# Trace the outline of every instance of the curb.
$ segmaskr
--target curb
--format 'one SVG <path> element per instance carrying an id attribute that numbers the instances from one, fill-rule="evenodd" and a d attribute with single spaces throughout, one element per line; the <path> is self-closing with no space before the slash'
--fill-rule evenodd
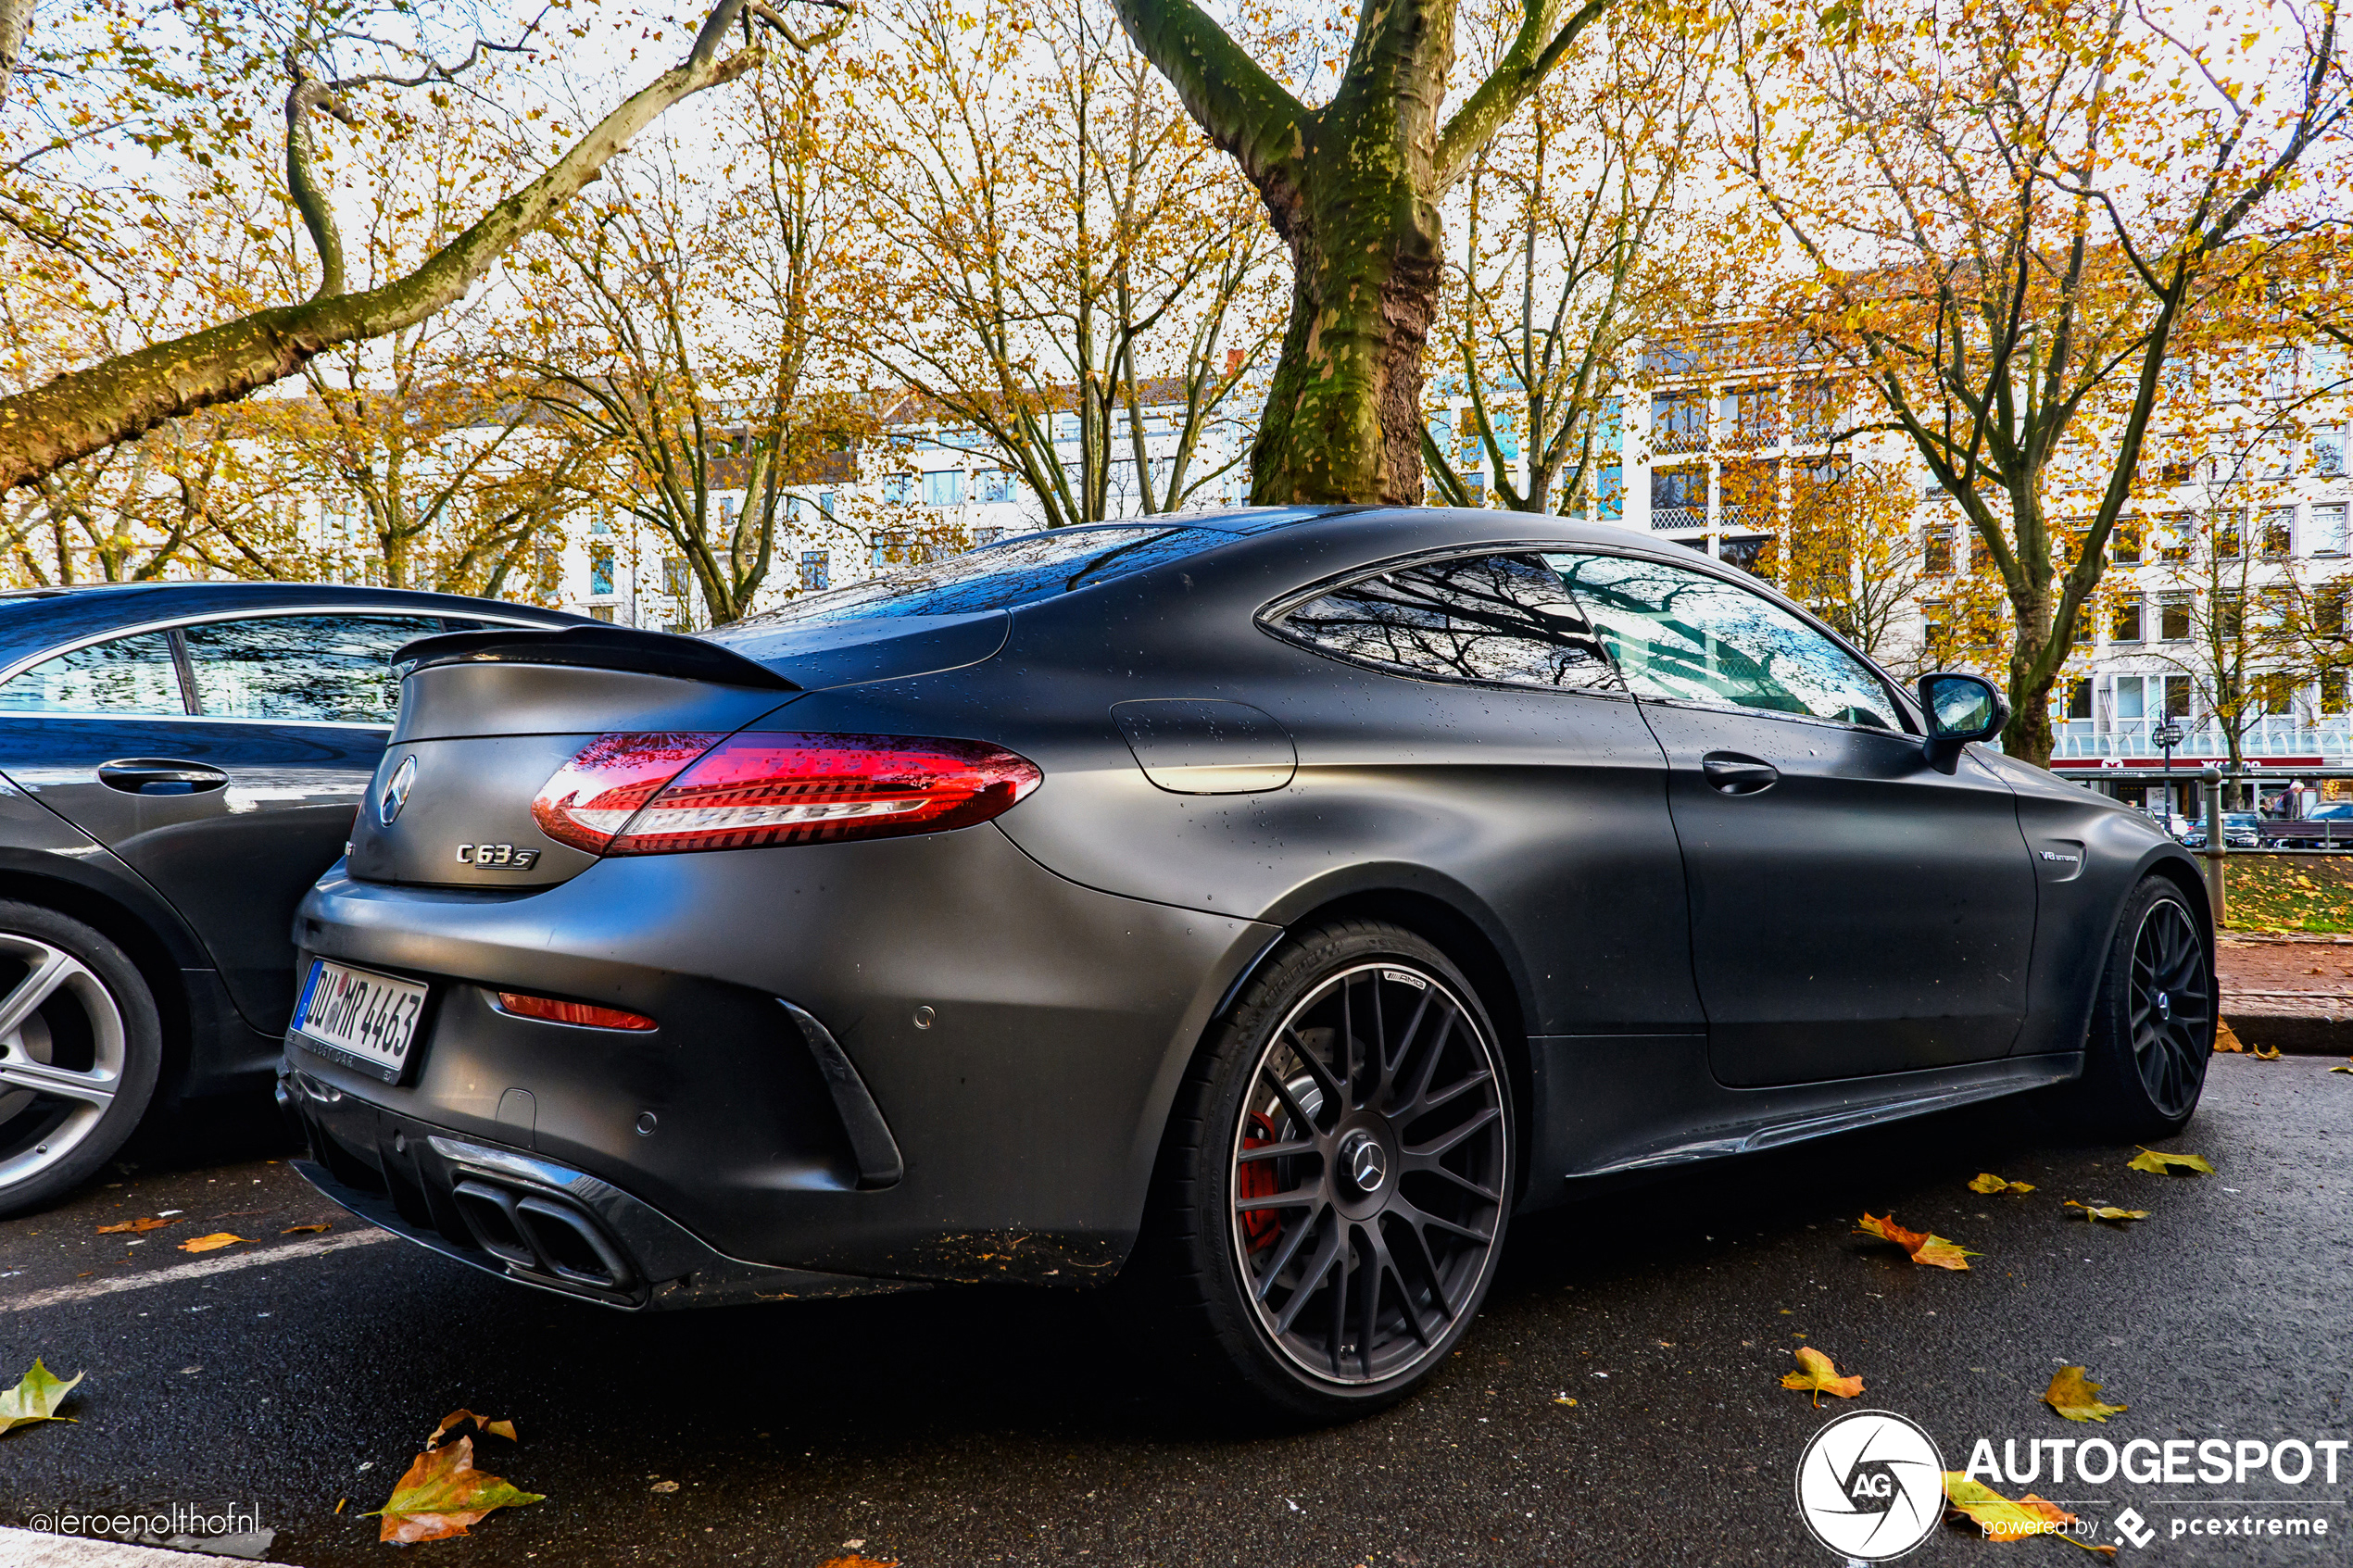
<path id="1" fill-rule="evenodd" d="M 56 1535 L 0 1526 L 0 1564 L 7 1568 L 218 1568 L 237 1559 L 218 1555 L 188 1553 L 103 1539 Z M 283 1564 L 261 1561 L 256 1568 L 290 1568 Z"/>
<path id="2" fill-rule="evenodd" d="M 2289 1055 L 2353 1057 L 2353 1018 L 2239 1012 L 2225 1010 L 2222 1018 L 2249 1047 L 2259 1046 Z"/>

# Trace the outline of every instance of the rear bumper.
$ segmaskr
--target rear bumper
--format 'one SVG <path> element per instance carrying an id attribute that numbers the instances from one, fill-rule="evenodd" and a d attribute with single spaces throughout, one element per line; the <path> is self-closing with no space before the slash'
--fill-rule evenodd
<path id="1" fill-rule="evenodd" d="M 453 1137 L 344 1094 L 301 1071 L 289 1069 L 279 1078 L 278 1102 L 302 1132 L 309 1154 L 295 1166 L 318 1190 L 359 1218 L 466 1264 L 519 1283 L 626 1310 L 669 1309 L 747 1301 L 823 1298 L 910 1289 L 908 1284 L 753 1264 L 717 1252 L 654 1207 L 606 1182 L 522 1151 Z"/>

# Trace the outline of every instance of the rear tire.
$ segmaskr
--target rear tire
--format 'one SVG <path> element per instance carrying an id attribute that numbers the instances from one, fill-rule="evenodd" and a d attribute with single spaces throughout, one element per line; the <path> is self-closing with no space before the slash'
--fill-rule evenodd
<path id="1" fill-rule="evenodd" d="M 2086 1045 L 2085 1071 L 2070 1094 L 2077 1123 L 2096 1134 L 2124 1141 L 2170 1137 L 2187 1124 L 2198 1103 L 2213 1047 L 2218 1010 L 2211 940 L 2206 925 L 2177 884 L 2161 875 L 2145 878 L 2126 901 L 2101 980 Z"/>
<path id="2" fill-rule="evenodd" d="M 1403 1399 L 1441 1367 L 1477 1316 L 1494 1274 L 1516 1185 L 1517 1146 L 1504 1053 L 1478 996 L 1455 966 L 1426 940 L 1396 926 L 1351 920 L 1293 935 L 1249 984 L 1184 1079 L 1165 1138 L 1139 1258 L 1141 1282 L 1224 1405 L 1284 1423 L 1350 1420 Z"/>
<path id="3" fill-rule="evenodd" d="M 0 900 L 0 1219 L 52 1204 L 96 1173 L 135 1130 L 154 1094 L 162 1061 L 160 1027 L 153 995 L 137 968 L 120 947 L 92 927 L 40 906 Z"/>

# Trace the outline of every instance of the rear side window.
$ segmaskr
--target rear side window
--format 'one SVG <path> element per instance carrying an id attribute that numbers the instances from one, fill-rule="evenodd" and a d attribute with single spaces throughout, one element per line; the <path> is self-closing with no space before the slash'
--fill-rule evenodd
<path id="1" fill-rule="evenodd" d="M 185 709 L 168 633 L 156 632 L 112 639 L 53 658 L 22 671 L 0 686 L 0 712 L 34 713 L 182 716 Z"/>
<path id="2" fill-rule="evenodd" d="M 314 616 L 255 617 L 194 625 L 183 630 L 199 711 L 207 716 L 263 720 L 391 723 L 399 688 L 391 668 L 392 653 L 412 639 L 442 633 L 440 618 Z"/>
<path id="3" fill-rule="evenodd" d="M 828 592 L 805 595 L 775 610 L 736 623 L 740 628 L 774 627 L 829 621 L 926 616 L 956 616 L 1010 609 L 1101 583 L 1230 542 L 1230 534 L 1217 530 L 1163 525 L 1074 527 L 1026 535 Z"/>
<path id="4" fill-rule="evenodd" d="M 1614 694 L 1624 690 L 1580 611 L 1564 590 L 1559 574 L 1541 559 L 1529 555 L 1491 555 L 1422 564 L 1363 579 L 1296 606 L 1275 621 L 1276 629 L 1327 653 L 1402 672 L 1427 677 Z"/>

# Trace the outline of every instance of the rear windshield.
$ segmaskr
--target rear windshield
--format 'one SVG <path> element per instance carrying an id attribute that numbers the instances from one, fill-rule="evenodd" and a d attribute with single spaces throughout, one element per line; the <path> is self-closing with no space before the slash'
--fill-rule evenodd
<path id="1" fill-rule="evenodd" d="M 837 589 L 799 597 L 781 608 L 736 623 L 740 628 L 886 618 L 957 616 L 1011 609 L 1104 582 L 1233 541 L 1230 533 L 1206 528 L 1156 525 L 1072 527 L 1025 535 Z"/>

